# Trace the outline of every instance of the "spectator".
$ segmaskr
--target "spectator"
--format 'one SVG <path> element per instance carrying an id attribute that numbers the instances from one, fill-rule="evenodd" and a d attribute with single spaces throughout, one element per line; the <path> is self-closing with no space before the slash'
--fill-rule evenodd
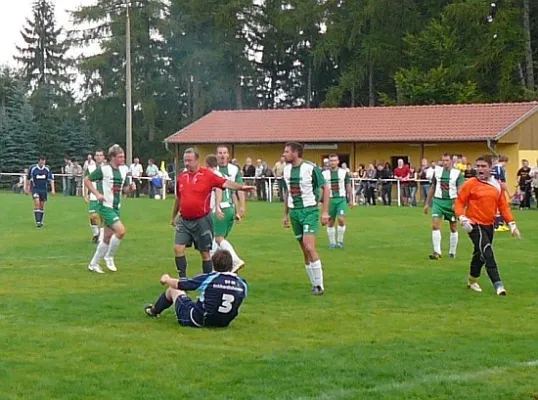
<path id="1" fill-rule="evenodd" d="M 394 178 L 398 180 L 400 184 L 400 199 L 402 205 L 406 205 L 408 201 L 409 191 L 408 181 L 409 175 L 409 169 L 408 165 L 404 164 L 403 159 L 398 159 L 398 166 L 394 170 L 394 175 L 393 173 Z"/>
<path id="2" fill-rule="evenodd" d="M 323 164 L 322 171 L 326 170 L 330 170 L 329 161 L 328 157 L 323 159 Z"/>
<path id="3" fill-rule="evenodd" d="M 87 156 L 87 158 L 84 163 L 83 166 L 83 172 L 85 172 L 88 170 L 88 166 L 90 165 L 94 165 L 95 163 L 94 159 L 93 161 L 93 156 L 90 152 Z"/>
<path id="4" fill-rule="evenodd" d="M 257 159 L 256 164 L 255 173 L 257 193 L 257 199 L 267 201 L 266 184 L 265 179 L 266 172 L 266 168 L 263 164 L 261 159 Z"/>
<path id="5" fill-rule="evenodd" d="M 240 168 L 240 166 L 238 160 L 235 158 L 234 157 L 231 161 L 232 164 Z"/>
<path id="6" fill-rule="evenodd" d="M 62 180 L 63 186 L 63 192 L 64 196 L 69 196 L 71 192 L 71 186 L 70 188 L 71 181 L 70 179 L 72 175 L 73 170 L 73 166 L 72 162 L 70 158 L 66 156 L 64 159 L 64 166 L 62 169 L 62 173 L 65 175 Z"/>
<path id="7" fill-rule="evenodd" d="M 476 171 L 473 167 L 472 164 L 468 163 L 465 170 L 464 175 L 464 177 L 466 180 L 476 176 Z"/>
<path id="8" fill-rule="evenodd" d="M 73 159 L 72 171 L 71 184 L 70 188 L 71 192 L 71 196 L 75 196 L 83 194 L 82 193 L 82 180 L 83 170 L 82 168 L 76 159 Z"/>
<path id="9" fill-rule="evenodd" d="M 409 170 L 408 184 L 409 192 L 409 205 L 412 207 L 416 207 L 417 205 L 416 195 L 417 191 L 417 177 L 418 175 L 416 169 L 410 165 Z"/>
<path id="10" fill-rule="evenodd" d="M 18 182 L 13 185 L 12 189 L 14 193 L 20 194 L 24 193 L 25 185 L 25 177 L 28 176 L 29 169 L 25 167 L 24 171 L 24 175 L 20 176 Z"/>
<path id="11" fill-rule="evenodd" d="M 531 173 L 532 181 L 531 185 L 532 185 L 535 197 L 535 199 L 537 203 L 537 208 L 538 206 L 538 158 L 536 161 L 536 166 L 532 168 Z"/>
<path id="12" fill-rule="evenodd" d="M 354 176 L 360 180 L 356 186 L 356 190 L 355 195 L 356 197 L 355 204 L 362 204 L 366 203 L 366 191 L 368 187 L 368 181 L 366 181 L 366 170 L 364 164 L 360 164 Z"/>
<path id="13" fill-rule="evenodd" d="M 348 168 L 347 163 L 346 164 L 345 162 L 341 164 L 341 168 L 343 168 L 349 175 L 350 173 L 350 168 Z"/>
<path id="14" fill-rule="evenodd" d="M 252 164 L 252 159 L 248 156 L 245 161 L 245 165 L 243 166 L 242 171 L 244 179 L 244 183 L 249 186 L 254 186 L 255 184 L 255 179 L 252 179 L 255 177 L 256 169 Z M 252 196 L 252 192 L 247 192 L 246 195 L 249 198 L 253 197 Z"/>
<path id="15" fill-rule="evenodd" d="M 283 178 L 283 174 L 284 168 L 286 164 L 284 156 L 281 156 L 280 160 L 279 161 L 275 163 L 273 170 L 274 174 L 278 181 L 278 193 L 280 201 L 284 201 L 285 183 Z"/>
<path id="16" fill-rule="evenodd" d="M 154 164 L 154 160 L 150 158 L 149 160 L 148 158 L 148 165 L 146 169 L 146 176 L 151 179 L 149 179 L 149 195 L 150 199 L 154 199 L 157 189 L 155 186 L 154 182 L 152 182 L 153 178 L 157 177 L 159 172 L 159 171 L 158 167 Z"/>
<path id="17" fill-rule="evenodd" d="M 391 205 L 392 197 L 392 184 L 389 180 L 393 178 L 391 166 L 387 162 L 384 167 L 380 163 L 378 166 L 377 177 L 380 181 L 381 193 L 381 198 L 384 205 L 389 206 Z"/>
<path id="18" fill-rule="evenodd" d="M 421 181 L 420 184 L 422 200 L 425 202 L 427 198 L 427 194 L 429 190 L 431 181 L 431 176 L 429 179 L 428 177 L 429 169 L 431 168 L 426 158 L 423 158 L 421 162 L 421 166 L 419 171 L 418 176 Z"/>
<path id="19" fill-rule="evenodd" d="M 522 167 L 518 170 L 517 174 L 518 178 L 518 184 L 521 191 L 523 195 L 523 200 L 520 209 L 530 209 L 530 202 L 532 194 L 531 193 L 531 186 L 533 178 L 532 178 L 528 160 L 524 159 L 522 162 Z"/>
<path id="20" fill-rule="evenodd" d="M 137 198 L 141 197 L 140 196 L 141 184 L 141 178 L 143 174 L 143 167 L 140 163 L 138 157 L 135 157 L 129 169 L 132 178 L 132 182 L 136 187 L 135 191 L 128 194 L 132 197 L 134 196 Z"/>
<path id="21" fill-rule="evenodd" d="M 376 200 L 375 191 L 377 184 L 376 178 L 377 174 L 376 170 L 373 164 L 369 164 L 368 170 L 366 171 L 365 176 L 367 184 L 365 194 L 365 201 L 366 205 L 376 205 Z"/>

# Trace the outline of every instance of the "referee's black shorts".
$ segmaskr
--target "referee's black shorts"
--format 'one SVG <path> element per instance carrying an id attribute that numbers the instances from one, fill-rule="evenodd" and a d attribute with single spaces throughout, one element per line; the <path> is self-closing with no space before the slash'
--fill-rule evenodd
<path id="1" fill-rule="evenodd" d="M 176 222 L 175 243 L 177 245 L 185 245 L 186 247 L 190 247 L 194 244 L 195 249 L 199 251 L 210 251 L 212 247 L 214 236 L 214 232 L 213 221 L 211 213 L 208 213 L 207 215 L 201 218 L 193 220 L 188 220 L 184 219 L 180 216 Z"/>

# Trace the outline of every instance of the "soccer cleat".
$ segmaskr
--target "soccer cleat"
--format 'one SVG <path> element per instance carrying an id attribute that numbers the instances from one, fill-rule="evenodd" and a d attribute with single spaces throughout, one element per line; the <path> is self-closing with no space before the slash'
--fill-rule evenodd
<path id="1" fill-rule="evenodd" d="M 237 259 L 234 263 L 233 267 L 232 268 L 232 273 L 236 273 L 240 270 L 245 266 L 245 262 L 243 260 L 239 259 Z"/>
<path id="2" fill-rule="evenodd" d="M 482 292 L 482 289 L 476 280 L 474 281 L 473 281 L 469 279 L 467 284 L 468 288 L 476 292 Z"/>
<path id="3" fill-rule="evenodd" d="M 337 245 L 338 248 L 343 248 L 344 246 L 343 242 L 338 242 Z"/>
<path id="4" fill-rule="evenodd" d="M 36 227 L 39 228 L 40 228 L 44 225 L 42 223 L 38 222 L 37 224 L 36 222 Z"/>
<path id="5" fill-rule="evenodd" d="M 111 271 L 116 272 L 117 270 L 116 265 L 115 267 L 114 259 L 112 258 L 107 258 L 105 257 L 104 259 L 106 263 L 107 268 Z"/>
<path id="6" fill-rule="evenodd" d="M 329 247 L 332 249 L 336 248 L 336 244 L 332 243 L 331 243 Z"/>
<path id="7" fill-rule="evenodd" d="M 438 260 L 442 258 L 441 254 L 434 252 L 433 254 L 429 255 L 430 260 Z"/>
<path id="8" fill-rule="evenodd" d="M 495 286 L 496 294 L 500 296 L 506 296 L 506 291 L 504 287 L 501 282 L 501 284 Z"/>
<path id="9" fill-rule="evenodd" d="M 95 235 L 92 238 L 92 242 L 96 244 L 99 242 L 99 234 Z"/>
<path id="10" fill-rule="evenodd" d="M 311 290 L 312 295 L 319 296 L 324 294 L 324 289 L 320 286 L 313 286 Z"/>
<path id="11" fill-rule="evenodd" d="M 88 266 L 88 270 L 94 272 L 101 274 L 104 274 L 104 272 L 99 265 L 95 265 L 89 264 Z"/>
<path id="12" fill-rule="evenodd" d="M 456 258 L 454 253 L 450 253 L 449 256 L 450 259 L 455 259 Z"/>
<path id="13" fill-rule="evenodd" d="M 154 305 L 152 304 L 147 304 L 145 305 L 144 306 L 144 311 L 148 317 L 157 318 L 161 315 L 159 314 L 154 314 L 152 310 Z"/>

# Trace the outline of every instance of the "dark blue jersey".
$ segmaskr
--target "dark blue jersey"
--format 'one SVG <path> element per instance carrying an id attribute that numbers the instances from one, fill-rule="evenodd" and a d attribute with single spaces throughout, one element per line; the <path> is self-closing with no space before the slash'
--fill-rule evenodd
<path id="1" fill-rule="evenodd" d="M 47 166 L 40 167 L 37 163 L 30 168 L 28 173 L 27 178 L 31 183 L 33 191 L 43 192 L 47 192 L 47 186 L 48 182 L 54 179 L 51 171 L 49 167 Z"/>
<path id="2" fill-rule="evenodd" d="M 191 279 L 179 282 L 178 288 L 187 291 L 199 289 L 201 293 L 193 311 L 192 317 L 196 323 L 202 326 L 217 327 L 225 327 L 229 325 L 238 314 L 239 309 L 244 299 L 247 295 L 248 288 L 246 282 L 234 273 L 226 273 L 214 272 L 209 274 L 202 274 Z"/>
<path id="3" fill-rule="evenodd" d="M 506 175 L 505 170 L 503 166 L 499 164 L 497 164 L 492 168 L 491 175 L 497 180 L 501 182 L 506 182 Z"/>

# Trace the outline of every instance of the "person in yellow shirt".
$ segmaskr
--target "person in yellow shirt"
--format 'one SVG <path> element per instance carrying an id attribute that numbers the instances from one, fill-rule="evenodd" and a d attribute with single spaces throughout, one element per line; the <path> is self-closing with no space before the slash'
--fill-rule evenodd
<path id="1" fill-rule="evenodd" d="M 464 174 L 467 168 L 467 158 L 460 155 L 458 155 L 457 161 L 453 168 L 455 168 L 461 171 L 462 174 Z"/>

